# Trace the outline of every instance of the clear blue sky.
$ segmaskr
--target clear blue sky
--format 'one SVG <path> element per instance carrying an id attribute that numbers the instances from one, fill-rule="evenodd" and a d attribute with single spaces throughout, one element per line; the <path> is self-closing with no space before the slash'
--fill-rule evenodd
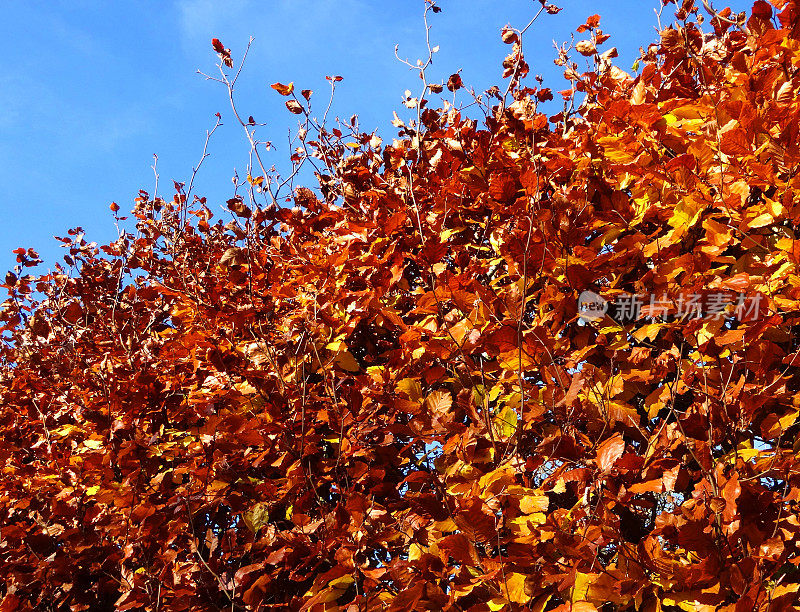
<path id="1" fill-rule="evenodd" d="M 13 247 L 35 247 L 50 265 L 64 254 L 52 238 L 80 224 L 90 239 L 104 244 L 116 235 L 108 203 L 115 200 L 127 213 L 139 188 L 153 189 L 152 155 L 157 152 L 162 194 L 169 195 L 171 180 L 188 180 L 216 111 L 226 121 L 211 143 L 209 157 L 196 181 L 195 193 L 207 196 L 215 213 L 230 194 L 232 170 L 245 168 L 247 149 L 240 127 L 233 124 L 223 88 L 196 75 L 196 70 L 215 71 L 210 39 L 217 36 L 239 59 L 250 35 L 256 38 L 237 91 L 241 112 L 268 124 L 261 134 L 281 146 L 296 118 L 283 107 L 284 99 L 268 87 L 270 83 L 294 81 L 297 88 L 314 89 L 318 110 L 328 90 L 324 75 L 341 74 L 334 113 L 344 117 L 359 113 L 362 128 L 390 138 L 396 134 L 389 124 L 394 109 L 403 117 L 401 99 L 404 89 L 418 90 L 419 79 L 394 58 L 394 44 L 400 44 L 400 55 L 415 60 L 423 51 L 422 0 L 180 0 L 176 1 L 0 0 L 4 64 L 0 79 L 0 271 L 14 266 Z M 445 77 L 460 68 L 465 82 L 479 90 L 500 82 L 501 63 L 509 48 L 501 43 L 499 32 L 504 25 L 524 26 L 540 4 L 533 0 L 439 0 L 444 12 L 432 16 L 432 42 L 442 48 L 435 57 L 434 76 Z M 575 28 L 594 12 L 602 15 L 600 27 L 613 36 L 604 48 L 615 46 L 620 50 L 618 65 L 629 70 L 639 47 L 654 41 L 658 0 L 552 0 L 565 9 L 557 16 L 543 15 L 526 35 L 526 57 L 534 74 L 539 73 L 554 90 L 563 88 L 559 69 L 553 65 L 553 41 L 568 40 Z M 286 157 L 283 145 L 270 161 L 280 165 Z M 671 22 L 673 7 L 667 7 L 661 20 Z M 749 4 L 734 0 L 733 10 L 744 10 Z"/>

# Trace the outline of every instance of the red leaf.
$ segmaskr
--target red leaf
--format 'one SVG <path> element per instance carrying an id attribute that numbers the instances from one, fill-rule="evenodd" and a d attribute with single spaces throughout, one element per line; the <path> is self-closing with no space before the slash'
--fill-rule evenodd
<path id="1" fill-rule="evenodd" d="M 599 15 L 596 14 L 591 16 L 587 19 L 586 23 L 582 25 L 577 28 L 577 32 L 581 33 L 591 29 L 596 28 L 599 23 L 600 19 Z"/>
<path id="2" fill-rule="evenodd" d="M 770 20 L 772 17 L 772 10 L 768 3 L 764 0 L 756 0 L 752 8 L 752 15 L 753 17 L 765 20 Z"/>
<path id="3" fill-rule="evenodd" d="M 232 61 L 229 49 L 225 48 L 219 39 L 213 37 L 212 42 L 212 46 L 219 55 L 224 65 L 228 67 L 232 67 Z"/>

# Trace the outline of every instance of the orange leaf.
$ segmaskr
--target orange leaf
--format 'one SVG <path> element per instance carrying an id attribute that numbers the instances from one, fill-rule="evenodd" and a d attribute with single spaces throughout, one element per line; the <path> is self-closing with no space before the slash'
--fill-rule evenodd
<path id="1" fill-rule="evenodd" d="M 602 472 L 608 472 L 614 464 L 623 454 L 625 447 L 625 443 L 621 434 L 618 433 L 613 436 L 602 443 L 597 450 L 597 464 Z"/>
<path id="2" fill-rule="evenodd" d="M 278 82 L 271 84 L 271 88 L 278 92 L 281 96 L 290 96 L 294 89 L 294 85 L 292 81 L 287 85 Z"/>
<path id="3" fill-rule="evenodd" d="M 449 411 L 452 405 L 452 397 L 450 392 L 442 390 L 432 392 L 426 399 L 426 404 L 431 413 L 438 416 L 442 416 Z"/>
<path id="4" fill-rule="evenodd" d="M 720 146 L 720 150 L 724 153 L 731 155 L 744 155 L 752 153 L 751 147 L 745 131 L 740 128 L 734 128 L 723 133 L 721 137 Z"/>

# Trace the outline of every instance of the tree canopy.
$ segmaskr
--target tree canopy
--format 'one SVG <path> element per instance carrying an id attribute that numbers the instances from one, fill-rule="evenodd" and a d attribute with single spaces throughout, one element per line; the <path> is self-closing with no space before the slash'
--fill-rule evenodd
<path id="1" fill-rule="evenodd" d="M 331 126 L 314 117 L 312 91 L 272 85 L 299 120 L 289 174 L 270 172 L 253 120 L 231 109 L 248 136 L 253 164 L 226 204 L 231 216 L 221 220 L 189 184 L 176 183 L 170 199 L 142 191 L 128 220 L 113 203 L 120 238 L 99 247 L 74 228 L 62 239 L 66 262 L 40 274 L 35 250 L 19 248 L 0 316 L 0 610 L 527 610 L 532 611 L 793 610 L 800 585 L 800 307 L 800 146 L 800 9 L 793 0 L 756 1 L 749 15 L 663 0 L 676 21 L 661 27 L 660 40 L 644 49 L 633 75 L 616 66 L 597 14 L 577 29 L 579 41 L 563 46 L 555 59 L 564 69 L 565 89 L 554 93 L 532 75 L 523 55 L 524 28 L 502 30 L 509 51 L 502 84 L 477 96 L 454 74 L 445 83 L 428 83 L 425 60 L 417 65 L 422 93 L 409 93 L 395 139 L 361 132 L 356 119 Z M 238 60 L 215 38 L 220 83 L 233 90 Z M 314 189 L 294 185 L 303 167 L 316 172 Z M 559 10 L 541 1 L 541 13 Z"/>

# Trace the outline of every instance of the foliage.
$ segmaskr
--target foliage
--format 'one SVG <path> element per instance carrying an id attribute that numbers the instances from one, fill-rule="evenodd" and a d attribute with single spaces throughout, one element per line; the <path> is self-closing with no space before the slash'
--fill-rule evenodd
<path id="1" fill-rule="evenodd" d="M 63 239 L 67 265 L 40 276 L 24 273 L 39 262 L 33 250 L 18 249 L 19 270 L 6 276 L 0 356 L 0 610 L 604 610 L 792 610 L 799 587 L 800 375 L 798 163 L 800 10 L 792 0 L 757 1 L 748 18 L 721 11 L 705 22 L 692 0 L 686 0 L 642 57 L 635 77 L 614 66 L 596 15 L 578 29 L 585 39 L 559 50 L 568 84 L 561 113 L 542 113 L 551 91 L 527 84 L 521 29 L 505 28 L 507 93 L 496 87 L 472 102 L 486 114 L 479 122 L 454 104 L 469 93 L 457 73 L 441 84 L 427 83 L 424 61 L 419 64 L 425 92 L 406 101 L 415 119 L 394 121 L 400 134 L 389 143 L 358 130 L 356 120 L 330 129 L 312 118 L 310 91 L 274 84 L 301 123 L 288 179 L 263 171 L 253 117 L 243 122 L 254 156 L 251 172 L 228 203 L 232 221 L 217 221 L 205 200 L 178 183 L 171 201 L 142 192 L 132 213 L 136 228 L 103 247 L 87 242 L 78 228 Z M 666 296 L 668 317 L 580 319 L 577 298 L 587 289 L 613 303 L 625 294 Z M 697 317 L 676 316 L 683 295 L 761 297 L 750 317 L 733 308 Z M 215 39 L 223 85 L 235 83 L 231 52 Z M 301 162 L 315 165 L 319 190 L 292 185 Z M 427 96 L 447 86 L 449 99 L 433 109 Z"/>

